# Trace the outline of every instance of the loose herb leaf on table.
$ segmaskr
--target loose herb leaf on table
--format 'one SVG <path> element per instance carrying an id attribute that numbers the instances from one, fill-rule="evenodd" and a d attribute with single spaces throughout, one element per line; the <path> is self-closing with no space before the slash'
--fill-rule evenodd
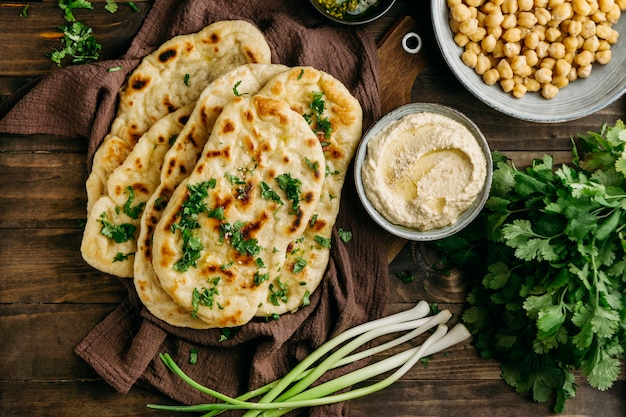
<path id="1" fill-rule="evenodd" d="M 531 393 L 536 402 L 553 402 L 555 412 L 563 412 L 566 400 L 575 396 L 577 386 L 572 370 L 579 370 L 592 387 L 602 390 L 610 388 L 620 373 L 620 359 L 624 358 L 626 305 L 626 127 L 621 120 L 612 126 L 603 126 L 600 131 L 579 135 L 578 146 L 574 141 L 572 164 L 555 167 L 551 156 L 546 155 L 524 170 L 517 169 L 506 157 L 494 151 L 494 172 L 490 197 L 477 220 L 459 235 L 434 243 L 444 260 L 476 276 L 477 280 L 468 297 L 469 305 L 463 316 L 463 321 L 475 336 L 475 344 L 482 357 L 500 361 L 503 379 L 520 393 Z"/>

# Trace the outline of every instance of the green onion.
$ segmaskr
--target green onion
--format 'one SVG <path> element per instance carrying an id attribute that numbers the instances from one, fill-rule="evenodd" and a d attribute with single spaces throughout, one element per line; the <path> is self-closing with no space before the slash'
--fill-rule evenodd
<path id="1" fill-rule="evenodd" d="M 264 386 L 235 398 L 230 397 L 199 384 L 184 373 L 167 353 L 160 356 L 168 368 L 192 387 L 221 401 L 221 403 L 186 406 L 171 406 L 148 404 L 149 408 L 179 412 L 209 412 L 204 416 L 213 416 L 230 409 L 248 410 L 243 416 L 250 417 L 262 414 L 267 417 L 281 416 L 296 408 L 317 406 L 346 401 L 373 393 L 387 387 L 399 379 L 424 357 L 431 355 L 469 338 L 471 333 L 460 323 L 449 331 L 445 324 L 452 315 L 448 310 L 443 310 L 435 315 L 427 317 L 430 310 L 428 303 L 421 301 L 412 309 L 353 327 L 325 343 L 314 351 L 282 378 Z M 329 370 L 353 363 L 409 341 L 433 328 L 437 328 L 420 346 L 414 347 L 311 388 L 312 384 Z M 407 333 L 387 342 L 356 353 L 350 353 L 369 342 L 384 335 L 401 332 Z M 393 370 L 396 370 L 384 379 L 373 384 L 338 394 L 334 393 Z M 257 402 L 247 401 L 260 396 Z M 326 358 L 314 366 L 322 358 Z"/>

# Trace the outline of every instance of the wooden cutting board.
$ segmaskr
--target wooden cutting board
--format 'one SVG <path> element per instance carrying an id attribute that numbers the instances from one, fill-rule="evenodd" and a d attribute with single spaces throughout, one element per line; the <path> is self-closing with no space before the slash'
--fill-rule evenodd
<path id="1" fill-rule="evenodd" d="M 384 114 L 395 108 L 411 102 L 412 98 L 412 88 L 417 77 L 426 64 L 422 52 L 412 54 L 405 51 L 402 45 L 402 40 L 407 33 L 413 32 L 419 35 L 419 29 L 415 20 L 408 15 L 399 19 L 380 41 L 377 46 L 380 70 L 380 93 L 382 114 Z M 401 250 L 407 242 L 405 239 L 399 238 L 385 232 L 385 245 L 387 249 L 388 261 L 391 262 Z"/>

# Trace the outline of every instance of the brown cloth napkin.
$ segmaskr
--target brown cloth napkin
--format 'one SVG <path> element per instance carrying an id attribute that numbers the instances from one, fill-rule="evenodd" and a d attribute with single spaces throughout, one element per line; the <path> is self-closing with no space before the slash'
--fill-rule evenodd
<path id="1" fill-rule="evenodd" d="M 169 353 L 190 376 L 201 383 L 232 397 L 281 377 L 315 348 L 342 331 L 385 314 L 389 291 L 387 259 L 380 232 L 362 208 L 356 194 L 353 177 L 348 174 L 336 227 L 351 231 L 354 238 L 345 244 L 333 231 L 331 258 L 322 284 L 312 295 L 310 305 L 293 314 L 287 314 L 274 321 L 256 320 L 237 329 L 229 339 L 220 342 L 222 332 L 218 329 L 202 331 L 172 327 L 154 317 L 141 305 L 130 280 L 121 280 L 128 289 L 129 298 L 92 330 L 74 351 L 87 362 L 116 390 L 126 393 L 134 384 L 155 389 L 186 405 L 213 401 L 189 387 L 166 368 L 159 358 L 159 353 Z M 116 111 L 116 95 L 127 74 L 149 53 L 172 36 L 195 32 L 218 20 L 243 19 L 254 23 L 264 34 L 272 49 L 272 62 L 291 66 L 310 65 L 331 74 L 343 82 L 363 105 L 365 129 L 380 116 L 378 81 L 378 64 L 375 45 L 366 28 L 339 27 L 322 20 L 305 1 L 279 0 L 214 0 L 209 2 L 188 0 L 156 0 L 143 25 L 125 55 L 119 59 L 66 68 L 53 72 L 28 92 L 8 112 L 0 108 L 0 131 L 19 134 L 50 134 L 71 137 L 84 137 L 89 140 L 88 163 L 109 128 Z M 303 410 L 304 415 L 319 416 L 347 415 L 348 405 L 343 403 Z M 188 364 L 191 350 L 197 351 L 197 365 Z M 123 71 L 109 73 L 106 69 L 122 65 Z M 334 370 L 328 375 L 335 376 L 344 371 Z"/>

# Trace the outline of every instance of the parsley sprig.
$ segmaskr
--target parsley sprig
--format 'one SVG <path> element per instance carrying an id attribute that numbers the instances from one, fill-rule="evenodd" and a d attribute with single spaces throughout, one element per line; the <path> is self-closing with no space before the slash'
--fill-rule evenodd
<path id="1" fill-rule="evenodd" d="M 548 154 L 524 170 L 518 170 L 502 155 L 494 154 L 494 169 L 491 193 L 485 208 L 477 220 L 459 235 L 436 243 L 446 259 L 481 277 L 468 296 L 469 306 L 462 319 L 475 335 L 475 344 L 482 356 L 500 361 L 503 379 L 520 393 L 530 392 L 537 402 L 552 401 L 555 412 L 562 412 L 566 401 L 577 393 L 574 370 L 579 370 L 591 386 L 601 390 L 609 389 L 618 377 L 626 343 L 626 328 L 623 321 L 626 310 L 626 127 L 621 120 L 613 126 L 603 126 L 600 131 L 579 135 L 580 145 L 574 145 L 572 164 L 556 168 Z"/>

